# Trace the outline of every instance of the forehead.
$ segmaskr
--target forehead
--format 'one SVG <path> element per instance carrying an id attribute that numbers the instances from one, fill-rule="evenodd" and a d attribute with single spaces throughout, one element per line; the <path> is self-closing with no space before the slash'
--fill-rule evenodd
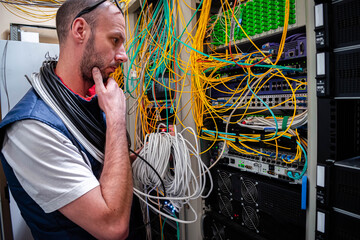
<path id="1" fill-rule="evenodd" d="M 123 16 L 119 9 L 113 4 L 108 2 L 105 2 L 106 5 L 99 13 L 96 30 L 97 32 L 102 31 L 120 32 L 125 35 L 125 21 Z"/>

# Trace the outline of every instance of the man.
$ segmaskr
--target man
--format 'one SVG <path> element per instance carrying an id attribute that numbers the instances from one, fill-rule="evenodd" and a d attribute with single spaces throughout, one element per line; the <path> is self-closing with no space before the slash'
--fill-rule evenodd
<path id="1" fill-rule="evenodd" d="M 125 39 L 125 24 L 124 17 L 118 7 L 109 1 L 87 0 L 68 0 L 59 8 L 56 19 L 60 48 L 59 61 L 46 64 L 42 67 L 40 74 L 32 79 L 35 90 L 31 89 L 19 103 L 10 112 L 1 123 L 2 149 L 1 159 L 10 189 L 35 239 L 126 239 L 129 233 L 129 224 L 132 202 L 132 174 L 127 142 L 125 117 L 126 113 L 126 99 L 123 92 L 109 75 L 122 63 L 128 60 L 123 44 Z M 104 157 L 100 161 L 85 143 L 96 143 L 90 136 L 99 136 L 105 146 L 99 147 Z M 98 127 L 86 128 L 87 121 L 78 120 L 85 115 L 92 121 L 97 123 Z M 93 133 L 105 126 L 102 112 L 106 115 L 106 131 L 101 139 L 101 133 Z M 55 84 L 58 89 L 63 89 L 68 97 L 50 90 Z M 89 90 L 95 84 L 96 96 L 91 96 Z M 45 86 L 44 93 L 35 85 Z M 51 102 L 42 96 L 50 96 Z M 75 110 L 69 113 L 69 108 Z"/>

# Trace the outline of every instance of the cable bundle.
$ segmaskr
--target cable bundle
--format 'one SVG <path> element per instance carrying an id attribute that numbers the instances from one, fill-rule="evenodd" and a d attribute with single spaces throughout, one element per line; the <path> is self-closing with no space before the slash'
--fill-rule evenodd
<path id="1" fill-rule="evenodd" d="M 55 18 L 57 9 L 66 1 L 64 0 L 58 0 L 60 1 L 52 0 L 11 0 L 13 1 L 7 0 L 0 0 L 0 2 L 8 11 L 17 16 L 26 20 L 33 22 L 45 22 Z"/>
<path id="2" fill-rule="evenodd" d="M 198 146 L 194 146 L 187 140 L 182 135 L 184 131 L 191 131 L 196 142 L 194 129 L 186 128 L 179 133 L 175 130 L 174 137 L 169 133 L 163 132 L 159 132 L 159 127 L 157 133 L 147 134 L 145 138 L 146 144 L 140 153 L 154 169 L 158 172 L 164 183 L 165 188 L 164 190 L 160 179 L 148 165 L 138 157 L 133 164 L 133 179 L 140 182 L 144 185 L 144 191 L 134 188 L 134 193 L 143 201 L 147 203 L 146 197 L 152 203 L 147 205 L 157 212 L 175 221 L 186 223 L 192 223 L 197 220 L 197 216 L 189 201 L 202 197 L 207 197 L 212 189 L 212 180 L 211 175 L 206 166 L 200 158 Z M 158 200 L 168 200 L 173 207 L 173 211 L 179 211 L 184 204 L 188 204 L 190 208 L 195 214 L 195 219 L 188 221 L 179 220 L 159 210 L 154 206 Z M 203 196 L 206 183 L 206 172 L 210 180 L 210 190 L 207 196 Z M 197 167 L 192 168 L 191 154 L 193 156 Z M 154 196 L 156 190 L 162 196 Z"/>
<path id="3" fill-rule="evenodd" d="M 92 112 L 81 103 L 76 95 L 64 85 L 54 71 L 57 62 L 53 61 L 44 61 L 39 74 L 33 74 L 29 81 L 37 93 L 43 100 L 46 104 L 50 106 L 61 119 L 69 130 L 73 135 L 95 159 L 102 163 L 104 158 L 105 127 L 104 122 L 97 120 L 98 118 L 94 115 L 102 114 L 102 112 L 94 110 Z M 92 104 L 97 105 L 97 101 Z"/>
<path id="4" fill-rule="evenodd" d="M 239 125 L 243 127 L 250 128 L 256 130 L 265 130 L 270 128 L 275 129 L 276 126 L 273 118 L 265 117 L 261 116 L 249 116 L 251 117 L 247 117 L 244 121 L 236 123 Z M 289 118 L 287 117 L 277 118 L 277 121 L 281 123 L 282 121 L 285 128 L 291 127 L 291 129 L 295 129 L 306 124 L 307 124 L 307 110 L 295 116 L 291 126 L 288 122 Z"/>

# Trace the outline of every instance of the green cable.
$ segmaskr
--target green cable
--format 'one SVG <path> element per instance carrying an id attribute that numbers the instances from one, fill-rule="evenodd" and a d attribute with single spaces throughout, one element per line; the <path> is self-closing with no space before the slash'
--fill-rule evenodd
<path id="1" fill-rule="evenodd" d="M 143 34 L 141 33 L 145 33 L 145 29 L 151 29 L 151 27 L 153 24 L 153 22 L 154 18 L 159 10 L 161 5 L 159 4 L 157 4 L 157 6 L 153 15 L 153 17 L 147 27 L 134 38 L 135 39 L 139 37 L 140 38 L 139 36 Z M 135 55 L 133 59 L 131 59 L 130 68 L 128 69 L 131 69 L 133 64 L 134 64 L 134 60 L 135 60 L 137 55 L 141 48 L 146 38 L 144 36 L 141 41 L 136 50 L 134 55 Z M 136 85 L 131 92 L 129 88 L 128 89 L 128 84 L 126 84 L 126 88 L 128 93 L 129 93 L 132 98 L 134 98 L 131 93 L 136 89 L 140 82 L 139 80 Z M 128 71 L 127 75 L 127 79 L 129 79 L 129 75 L 130 71 Z M 145 5 L 145 2 L 144 3 Z"/>
<path id="2" fill-rule="evenodd" d="M 236 139 L 235 138 L 231 138 L 223 137 L 218 135 L 217 138 L 218 138 L 234 142 L 236 142 Z M 211 135 L 216 136 L 216 134 L 211 131 L 205 130 L 201 130 Z M 225 133 L 223 134 L 229 135 L 231 134 Z M 250 139 L 252 139 L 251 137 Z"/>
<path id="3" fill-rule="evenodd" d="M 234 133 L 227 133 L 218 131 L 210 130 L 206 130 L 202 129 L 203 132 L 210 133 L 216 133 L 229 135 L 236 136 L 236 134 Z"/>
<path id="4" fill-rule="evenodd" d="M 299 145 L 302 150 L 304 154 L 305 162 L 302 172 L 300 174 L 296 173 L 295 172 L 295 176 L 293 176 L 292 171 L 288 171 L 287 174 L 289 177 L 295 180 L 298 180 L 302 178 L 305 173 L 307 169 L 307 167 L 308 161 L 306 152 L 302 145 L 296 140 L 296 143 Z M 285 137 L 289 139 L 291 139 L 291 137 L 282 135 Z"/>
<path id="5" fill-rule="evenodd" d="M 204 0 L 200 0 L 202 1 L 200 2 L 198 7 L 195 12 L 192 16 L 187 24 L 184 29 L 182 33 L 180 34 L 179 38 L 180 40 L 187 29 L 189 25 L 192 21 L 193 19 L 196 15 L 198 11 L 201 7 Z M 178 69 L 185 74 L 189 75 L 190 76 L 194 76 L 193 74 L 189 74 L 189 73 L 183 71 L 179 64 L 179 62 L 176 57 L 177 56 L 175 53 L 175 57 L 176 61 L 175 61 L 178 66 Z M 176 41 L 175 44 L 175 51 L 177 54 L 178 50 L 179 41 Z M 176 40 L 178 39 L 176 38 L 175 38 Z"/>
<path id="6" fill-rule="evenodd" d="M 180 233 L 179 224 L 176 220 L 177 230 L 177 240 L 180 240 Z M 178 219 L 177 218 L 177 217 L 175 213 L 173 214 L 174 218 Z"/>
<path id="7" fill-rule="evenodd" d="M 168 218 L 165 218 L 162 226 L 161 237 L 162 240 L 163 240 L 164 236 L 163 230 L 165 225 L 165 223 L 167 219 Z"/>

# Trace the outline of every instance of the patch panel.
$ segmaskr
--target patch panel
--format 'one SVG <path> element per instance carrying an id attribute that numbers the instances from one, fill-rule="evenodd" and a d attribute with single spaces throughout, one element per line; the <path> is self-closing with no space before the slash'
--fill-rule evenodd
<path id="1" fill-rule="evenodd" d="M 274 78 L 267 81 L 256 94 L 258 95 L 281 94 L 292 93 L 291 89 L 287 81 L 281 78 Z M 217 98 L 229 96 L 228 89 L 240 89 L 238 90 L 244 89 L 246 92 L 247 86 L 246 82 L 241 83 L 239 88 L 239 82 L 231 82 L 224 85 L 220 85 L 216 86 L 216 89 L 211 89 L 211 98 Z M 288 80 L 294 90 L 297 89 L 295 93 L 307 93 L 307 80 L 306 76 L 302 76 L 298 77 L 293 77 L 297 81 Z M 235 96 L 239 96 L 241 94 L 235 94 Z M 239 81 L 241 81 L 242 78 L 239 78 Z M 251 95 L 251 93 L 248 94 Z"/>
<path id="2" fill-rule="evenodd" d="M 243 153 L 241 153 L 232 148 L 229 148 L 226 153 L 227 154 L 239 156 L 245 159 L 260 161 L 283 166 L 287 165 L 291 165 L 290 164 L 286 164 L 283 160 L 290 161 L 295 158 L 295 155 L 287 152 L 278 151 L 277 156 L 276 158 L 276 151 L 270 149 L 260 148 L 253 148 L 254 150 L 247 148 L 239 146 L 238 148 L 242 149 L 243 151 L 247 152 L 247 154 Z M 299 164 L 297 160 L 290 166 L 295 167 L 299 165 L 303 165 L 303 159 L 301 160 Z M 256 152 L 260 152 L 264 154 L 264 155 L 259 154 Z"/>
<path id="3" fill-rule="evenodd" d="M 248 2 L 245 4 L 241 4 L 235 8 L 234 13 L 239 22 L 236 22 L 228 17 L 233 15 L 230 10 L 226 11 L 219 16 L 215 15 L 212 17 L 210 23 L 215 24 L 214 29 L 211 35 L 212 39 L 212 44 L 216 46 L 223 45 L 229 42 L 229 38 L 233 39 L 236 41 L 246 39 L 246 36 L 238 25 L 240 23 L 245 32 L 250 36 L 260 35 L 264 33 L 270 33 L 282 28 L 284 26 L 285 12 L 285 0 L 253 0 Z M 297 8 L 295 0 L 290 0 L 290 12 L 288 24 L 291 26 L 297 22 L 296 9 Z M 228 30 L 224 32 L 226 25 Z"/>
<path id="4" fill-rule="evenodd" d="M 270 108 L 285 110 L 290 110 L 294 109 L 294 104 L 290 99 L 294 96 L 291 94 L 279 94 L 277 95 L 262 95 L 261 98 Z M 224 107 L 235 107 L 239 99 L 237 98 L 218 98 L 217 100 L 213 100 L 212 103 L 213 106 Z M 244 109 L 247 107 L 246 103 L 250 102 L 248 109 L 264 109 L 265 105 L 257 98 L 254 96 L 246 96 L 244 103 L 244 107 L 238 109 Z M 307 94 L 295 94 L 296 104 L 296 108 L 300 110 L 307 110 Z"/>

